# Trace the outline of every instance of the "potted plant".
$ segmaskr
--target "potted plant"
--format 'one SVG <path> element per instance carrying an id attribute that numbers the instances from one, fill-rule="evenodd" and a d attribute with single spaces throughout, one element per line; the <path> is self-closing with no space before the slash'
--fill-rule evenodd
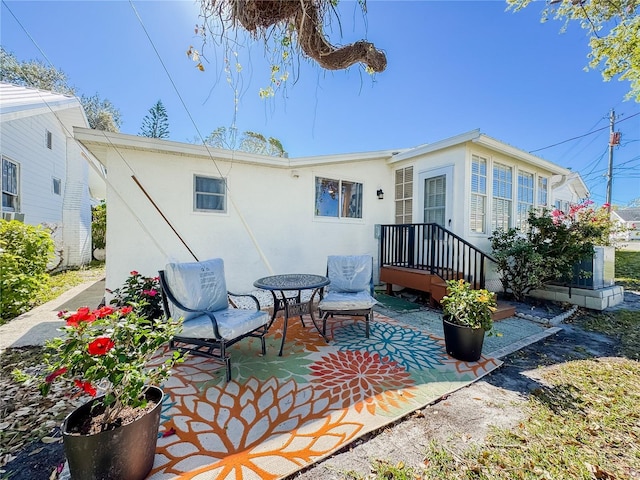
<path id="1" fill-rule="evenodd" d="M 453 357 L 465 361 L 477 361 L 481 355 L 485 333 L 490 332 L 493 326 L 492 314 L 496 309 L 496 303 L 495 294 L 485 289 L 473 289 L 469 283 L 461 279 L 447 281 L 447 295 L 441 299 L 441 303 L 443 310 L 443 326 L 447 353 Z"/>
<path id="2" fill-rule="evenodd" d="M 85 306 L 76 312 L 60 312 L 58 316 L 65 319 L 64 336 L 46 342 L 50 352 L 45 358 L 48 373 L 40 385 L 41 392 L 46 395 L 53 382 L 66 381 L 74 394 L 82 393 L 94 398 L 69 414 L 62 424 L 63 441 L 71 477 L 80 479 L 89 478 L 133 480 L 145 478 L 153 465 L 163 394 L 159 386 L 169 375 L 174 364 L 182 360 L 181 354 L 175 351 L 168 357 L 157 356 L 157 351 L 179 332 L 181 325 L 179 321 L 156 322 L 142 315 L 131 306 L 119 308 L 106 306 L 92 311 Z"/>

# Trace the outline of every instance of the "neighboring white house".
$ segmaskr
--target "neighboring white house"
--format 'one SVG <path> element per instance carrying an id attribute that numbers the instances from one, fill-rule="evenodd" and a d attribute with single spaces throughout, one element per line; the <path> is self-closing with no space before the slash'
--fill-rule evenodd
<path id="1" fill-rule="evenodd" d="M 377 236 L 379 224 L 436 222 L 488 252 L 490 232 L 495 228 L 520 225 L 531 207 L 554 205 L 554 184 L 570 185 L 574 203 L 589 195 L 582 181 L 569 170 L 474 131 L 428 145 L 400 151 L 385 151 L 298 158 L 277 158 L 156 139 L 77 128 L 74 136 L 107 168 L 107 288 L 120 287 L 132 269 L 152 276 L 169 261 L 190 261 L 218 257 L 224 258 L 228 289 L 241 293 L 252 290 L 255 279 L 275 273 L 324 273 L 328 254 L 371 254 L 377 268 L 379 247 Z"/>
<path id="2" fill-rule="evenodd" d="M 640 207 L 636 207 L 634 208 L 621 208 L 616 210 L 612 210 L 611 215 L 612 220 L 619 222 L 624 227 L 624 231 L 619 239 L 623 241 L 640 242 Z"/>
<path id="3" fill-rule="evenodd" d="M 88 263 L 91 259 L 91 199 L 105 197 L 104 182 L 96 171 L 89 166 L 89 157 L 73 137 L 73 126 L 88 127 L 87 120 L 79 100 L 75 97 L 0 82 L 0 152 L 2 167 L 2 217 L 6 219 L 18 219 L 32 225 L 46 225 L 53 230 L 59 257 L 56 261 L 59 267 L 76 266 Z"/>

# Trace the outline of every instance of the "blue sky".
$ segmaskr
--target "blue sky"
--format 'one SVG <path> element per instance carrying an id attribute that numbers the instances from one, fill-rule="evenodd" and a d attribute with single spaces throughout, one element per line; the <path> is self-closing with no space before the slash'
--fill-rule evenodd
<path id="1" fill-rule="evenodd" d="M 237 50 L 243 69 L 239 82 L 240 92 L 237 113 L 234 109 L 233 93 L 223 74 L 224 50 L 210 46 L 205 49 L 205 72 L 199 72 L 185 53 L 190 45 L 200 49 L 201 41 L 194 33 L 199 10 L 193 1 L 134 1 L 135 11 L 129 1 L 1 1 L 1 45 L 21 60 L 42 59 L 63 70 L 80 93 L 108 98 L 122 112 L 122 133 L 137 134 L 148 110 L 160 98 L 168 111 L 172 141 L 188 141 L 234 122 L 238 131 L 253 130 L 279 139 L 292 157 L 405 148 L 432 142 L 477 128 L 493 137 L 581 173 L 597 205 L 605 202 L 610 109 L 615 108 L 622 144 L 614 150 L 613 203 L 621 206 L 640 196 L 640 104 L 624 100 L 629 83 L 617 81 L 603 82 L 599 71 L 584 72 L 589 52 L 587 34 L 574 24 L 562 35 L 560 21 L 540 22 L 541 1 L 518 13 L 507 12 L 504 1 L 369 1 L 365 22 L 355 1 L 341 0 L 342 33 L 334 21 L 330 40 L 342 45 L 365 37 L 387 53 L 388 70 L 371 78 L 357 65 L 345 71 L 328 72 L 303 59 L 297 71 L 297 81 L 289 81 L 285 92 L 265 101 L 258 97 L 258 89 L 268 85 L 268 69 L 261 44 L 246 45 Z"/>

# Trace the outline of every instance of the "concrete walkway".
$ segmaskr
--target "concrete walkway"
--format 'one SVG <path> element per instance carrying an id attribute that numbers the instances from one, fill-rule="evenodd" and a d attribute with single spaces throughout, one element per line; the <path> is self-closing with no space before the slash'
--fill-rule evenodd
<path id="1" fill-rule="evenodd" d="M 32 345 L 43 345 L 46 340 L 60 335 L 59 328 L 64 326 L 65 322 L 57 317 L 58 312 L 65 309 L 72 310 L 85 306 L 96 308 L 102 302 L 105 291 L 105 279 L 97 281 L 85 282 L 67 291 L 55 299 L 37 307 L 0 326 L 0 353 L 8 348 Z"/>

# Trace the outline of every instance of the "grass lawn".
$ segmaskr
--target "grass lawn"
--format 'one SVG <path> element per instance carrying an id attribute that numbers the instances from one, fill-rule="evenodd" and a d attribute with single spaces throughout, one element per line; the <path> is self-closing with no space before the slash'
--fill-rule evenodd
<path id="1" fill-rule="evenodd" d="M 97 281 L 105 276 L 105 263 L 94 261 L 82 268 L 60 272 L 49 275 L 47 283 L 42 290 L 38 292 L 31 304 L 31 309 L 56 298 L 66 291 L 85 282 L 92 281 Z M 10 320 L 11 319 L 0 319 L 0 326 Z"/>
<path id="2" fill-rule="evenodd" d="M 45 303 L 56 298 L 66 291 L 76 286 L 88 281 L 95 281 L 99 280 L 105 276 L 105 266 L 104 262 L 100 262 L 92 261 L 89 265 L 79 269 L 69 270 L 50 275 L 47 287 L 39 295 L 35 306 Z"/>
<path id="3" fill-rule="evenodd" d="M 621 251 L 617 250 L 615 256 L 615 280 L 616 284 L 621 285 L 626 289 L 631 290 L 640 291 L 640 251 Z"/>

